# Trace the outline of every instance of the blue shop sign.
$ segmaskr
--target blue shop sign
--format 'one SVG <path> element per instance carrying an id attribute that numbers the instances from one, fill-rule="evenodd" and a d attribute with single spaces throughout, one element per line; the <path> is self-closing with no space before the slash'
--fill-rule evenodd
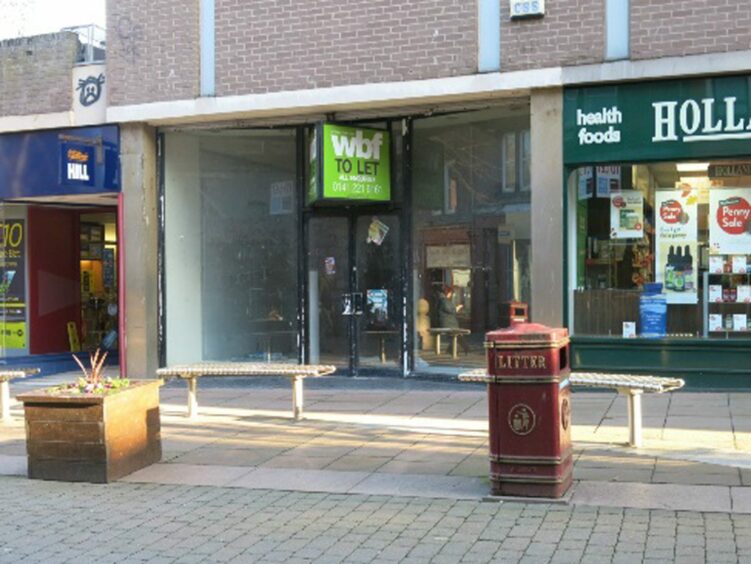
<path id="1" fill-rule="evenodd" d="M 120 191 L 119 142 L 119 131 L 117 126 L 102 126 L 0 135 L 0 199 L 24 198 L 42 196 L 88 194 Z"/>
<path id="2" fill-rule="evenodd" d="M 94 147 L 78 143 L 71 143 L 65 142 L 61 144 L 61 184 L 67 186 L 95 186 L 96 157 Z"/>

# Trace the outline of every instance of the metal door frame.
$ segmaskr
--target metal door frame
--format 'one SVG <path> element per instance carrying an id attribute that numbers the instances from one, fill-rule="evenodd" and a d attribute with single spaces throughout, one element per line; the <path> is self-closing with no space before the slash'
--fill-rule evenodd
<path id="1" fill-rule="evenodd" d="M 403 220 L 401 209 L 390 203 L 385 205 L 371 205 L 336 207 L 326 207 L 304 210 L 303 215 L 304 245 L 302 245 L 304 257 L 302 264 L 305 275 L 301 277 L 300 287 L 304 287 L 304 309 L 310 306 L 307 299 L 307 275 L 309 263 L 310 239 L 310 220 L 318 218 L 346 218 L 347 222 L 346 232 L 347 240 L 347 258 L 348 278 L 347 289 L 350 294 L 359 291 L 358 284 L 358 273 L 356 269 L 358 257 L 356 236 L 357 220 L 361 217 L 376 215 L 395 217 L 399 224 L 399 239 L 401 244 L 403 240 L 404 230 L 402 226 Z M 348 375 L 358 377 L 360 370 L 359 355 L 360 343 L 359 320 L 357 315 L 350 315 L 347 324 L 347 338 L 349 342 Z M 398 365 L 404 366 L 404 334 L 408 326 L 403 318 L 399 326 L 398 336 L 400 343 Z M 303 329 L 306 337 L 303 341 L 303 359 L 309 358 L 309 334 L 307 327 Z M 396 283 L 402 293 L 404 290 L 404 283 L 402 279 Z M 400 276 L 403 277 L 403 260 L 399 261 Z M 306 314 L 300 317 L 308 321 L 307 308 Z M 404 254 L 400 252 L 400 258 L 404 259 Z M 403 245 L 399 244 L 400 250 L 403 250 Z M 404 307 L 401 314 L 404 318 Z"/>

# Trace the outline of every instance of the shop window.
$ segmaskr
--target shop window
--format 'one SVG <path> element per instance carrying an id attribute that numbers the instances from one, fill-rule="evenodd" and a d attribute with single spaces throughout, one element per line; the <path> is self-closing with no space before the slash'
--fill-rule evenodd
<path id="1" fill-rule="evenodd" d="M 499 109 L 414 120 L 412 178 L 414 271 L 415 371 L 419 373 L 457 373 L 469 367 L 481 367 L 485 364 L 484 333 L 508 323 L 509 302 L 529 302 L 530 197 L 529 184 L 529 115 L 511 115 Z M 456 356 L 452 349 L 456 337 Z"/>
<path id="2" fill-rule="evenodd" d="M 701 163 L 683 162 L 581 167 L 573 171 L 568 179 L 573 210 L 571 238 L 576 249 L 573 288 L 573 330 L 577 336 L 609 336 L 623 338 L 688 338 L 729 339 L 746 338 L 751 328 L 751 167 L 746 162 L 722 160 Z"/>
<path id="3" fill-rule="evenodd" d="M 165 135 L 165 267 L 166 349 L 168 363 L 204 360 L 297 361 L 297 262 L 298 228 L 296 182 L 296 138 L 294 130 L 255 131 L 226 131 L 218 133 L 173 133 Z"/>

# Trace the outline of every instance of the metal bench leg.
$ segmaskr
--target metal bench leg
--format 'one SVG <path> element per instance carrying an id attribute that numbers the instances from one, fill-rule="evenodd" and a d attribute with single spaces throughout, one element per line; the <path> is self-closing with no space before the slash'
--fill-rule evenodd
<path id="1" fill-rule="evenodd" d="M 188 417 L 193 420 L 196 419 L 198 406 L 197 401 L 197 377 L 188 378 Z"/>
<path id="2" fill-rule="evenodd" d="M 437 356 L 441 354 L 441 335 L 440 333 L 436 333 L 435 340 L 436 350 L 436 354 Z"/>
<path id="3" fill-rule="evenodd" d="M 10 400 L 9 383 L 7 380 L 3 380 L 0 384 L 0 417 L 4 423 L 8 423 L 11 419 L 10 414 Z"/>
<path id="4" fill-rule="evenodd" d="M 303 376 L 292 376 L 293 400 L 293 416 L 295 420 L 301 420 L 303 415 Z"/>
<path id="5" fill-rule="evenodd" d="M 458 356 L 458 335 L 453 335 L 452 342 L 452 358 L 457 360 Z"/>
<path id="6" fill-rule="evenodd" d="M 642 447 L 642 406 L 641 402 L 642 390 L 628 390 L 627 396 L 628 402 L 629 432 L 629 445 L 633 447 Z"/>

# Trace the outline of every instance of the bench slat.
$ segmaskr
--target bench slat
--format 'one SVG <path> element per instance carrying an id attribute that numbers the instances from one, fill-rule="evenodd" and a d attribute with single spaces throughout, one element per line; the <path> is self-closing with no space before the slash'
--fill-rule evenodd
<path id="1" fill-rule="evenodd" d="M 178 365 L 157 369 L 157 375 L 161 377 L 227 376 L 310 376 L 314 377 L 332 374 L 335 370 L 335 366 L 325 365 L 305 365 L 235 362 L 202 362 Z"/>

